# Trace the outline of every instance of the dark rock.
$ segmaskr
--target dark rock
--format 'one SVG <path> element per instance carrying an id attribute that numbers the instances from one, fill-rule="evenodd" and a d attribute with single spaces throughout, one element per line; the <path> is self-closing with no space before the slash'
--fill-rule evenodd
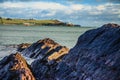
<path id="1" fill-rule="evenodd" d="M 90 30 L 86 32 L 82 35 L 79 38 L 77 43 L 74 48 L 71 49 L 69 53 L 65 56 L 63 57 L 62 61 L 61 61 L 58 63 L 55 61 L 49 63 L 49 61 L 41 60 L 39 59 L 33 62 L 32 64 L 32 68 L 36 78 L 38 79 L 36 80 L 120 80 L 120 29 L 119 25 L 115 24 L 107 24 L 101 27 L 101 28 Z"/>
<path id="2" fill-rule="evenodd" d="M 31 70 L 30 70 L 28 65 L 23 57 L 18 53 L 14 54 L 12 54 L 3 58 L 0 62 L 0 80 L 35 80 L 34 76 L 32 75 Z"/>
<path id="3" fill-rule="evenodd" d="M 57 62 L 53 60 L 49 62 L 44 60 L 35 60 L 31 65 L 33 73 L 35 76 L 36 80 L 54 80 L 55 78 L 56 67 L 58 63 Z"/>
<path id="4" fill-rule="evenodd" d="M 17 50 L 17 51 L 21 52 L 27 48 L 32 44 L 29 43 L 21 43 L 23 44 L 19 44 Z"/>
<path id="5" fill-rule="evenodd" d="M 62 57 L 60 56 L 66 55 L 68 53 L 69 49 L 67 47 L 59 45 L 59 44 L 48 38 L 45 38 L 45 39 L 37 41 L 38 42 L 34 43 L 30 46 L 24 50 L 23 49 L 22 54 L 30 58 L 37 59 L 41 59 L 54 60 L 58 60 L 58 59 Z"/>
<path id="6" fill-rule="evenodd" d="M 61 45 L 48 38 L 45 39 L 41 40 L 40 40 L 35 43 L 34 43 L 30 46 L 24 50 L 23 49 L 22 54 L 30 58 L 36 59 L 38 60 L 36 60 L 31 64 L 32 70 L 37 80 L 46 80 L 44 79 L 54 80 L 55 76 L 55 74 L 54 74 L 56 70 L 56 66 L 61 59 L 68 53 L 69 49 L 66 47 L 65 46 L 61 46 Z"/>
<path id="7" fill-rule="evenodd" d="M 115 27 L 113 28 L 117 27 L 115 28 L 120 28 L 120 25 L 111 23 L 109 23 L 102 26 L 103 27 Z"/>
<path id="8" fill-rule="evenodd" d="M 62 80 L 67 80 L 67 79 L 71 80 L 75 80 L 76 79 L 72 79 L 70 75 L 74 72 L 78 75 L 73 76 L 79 80 L 120 80 L 120 46 L 120 26 L 116 24 L 106 24 L 100 28 L 92 30 L 90 30 L 86 32 L 82 35 L 80 36 L 76 45 L 73 49 L 71 49 L 68 55 L 64 57 L 63 62 L 64 60 L 64 63 L 72 69 L 73 69 L 67 76 L 59 78 Z M 64 74 L 67 71 L 63 71 Z M 60 75 L 56 76 L 59 77 L 59 76 Z M 59 68 L 59 65 L 58 66 Z"/>

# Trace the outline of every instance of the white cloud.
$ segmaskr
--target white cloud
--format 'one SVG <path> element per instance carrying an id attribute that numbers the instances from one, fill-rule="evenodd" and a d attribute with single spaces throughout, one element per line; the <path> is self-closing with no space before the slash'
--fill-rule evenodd
<path id="1" fill-rule="evenodd" d="M 0 3 L 0 7 L 7 8 L 21 8 L 25 6 L 25 5 L 21 3 L 17 3 L 7 2 L 3 2 L 5 3 Z"/>
<path id="2" fill-rule="evenodd" d="M 15 2 L 17 3 L 13 2 L 3 2 L 5 3 L 0 3 L 0 7 L 9 8 L 25 8 L 38 9 L 43 9 L 41 10 L 50 9 L 54 10 L 59 9 L 63 9 L 67 7 L 59 3 L 49 2 L 27 2 L 29 3 L 21 2 Z"/>
<path id="3" fill-rule="evenodd" d="M 76 10 L 81 10 L 86 6 L 78 4 L 74 4 L 70 6 L 71 9 Z"/>
<path id="4" fill-rule="evenodd" d="M 100 20 L 102 21 L 104 19 L 111 20 L 115 21 L 115 18 L 118 19 L 120 18 L 120 8 L 119 10 L 120 4 L 106 3 L 107 4 L 95 5 L 90 5 L 80 4 L 76 4 L 70 3 L 72 4 L 66 4 L 68 5 L 52 2 L 42 2 L 38 1 L 40 2 L 15 2 L 17 3 L 13 2 L 8 2 L 0 3 L 0 15 L 3 15 L 7 17 L 11 17 L 11 15 L 16 17 L 18 16 L 16 15 L 22 16 L 22 18 L 30 18 L 28 17 L 33 18 L 31 17 L 40 18 L 55 18 L 63 20 L 70 20 L 70 19 L 74 21 L 75 22 L 80 20 L 80 21 L 84 23 L 84 21 L 89 20 L 93 21 Z M 7 14 L 2 14 L 5 13 Z"/>
<path id="5" fill-rule="evenodd" d="M 59 10 L 66 8 L 66 6 L 62 5 L 63 4 L 48 2 L 50 3 L 42 2 L 36 2 L 31 4 L 32 6 L 33 7 L 29 6 L 29 7 L 37 9 L 53 9 L 51 10 L 61 9 Z"/>
<path id="6" fill-rule="evenodd" d="M 100 5 L 95 8 L 98 10 L 105 10 L 107 8 L 103 5 Z"/>
<path id="7" fill-rule="evenodd" d="M 90 11 L 89 14 L 92 15 L 99 15 L 103 13 L 100 11 Z"/>
<path id="8" fill-rule="evenodd" d="M 48 11 L 52 10 L 54 12 L 49 12 L 51 13 L 47 15 L 54 15 L 55 13 L 55 11 L 62 11 L 67 14 L 69 15 L 74 13 L 76 12 L 80 12 L 85 11 L 91 14 L 96 15 L 102 14 L 104 11 L 109 10 L 107 11 L 112 11 L 112 13 L 116 13 L 114 14 L 120 13 L 120 11 L 118 7 L 117 9 L 113 7 L 117 6 L 116 5 L 120 7 L 120 5 L 118 4 L 116 4 L 108 3 L 96 6 L 88 5 L 80 4 L 76 4 L 64 5 L 59 3 L 51 2 L 26 2 L 28 3 L 22 2 L 16 2 L 18 3 L 12 2 L 3 2 L 5 3 L 0 3 L 0 8 L 4 8 L 8 9 L 11 8 L 15 9 L 13 8 L 29 9 L 34 11 L 35 10 L 50 10 Z"/>

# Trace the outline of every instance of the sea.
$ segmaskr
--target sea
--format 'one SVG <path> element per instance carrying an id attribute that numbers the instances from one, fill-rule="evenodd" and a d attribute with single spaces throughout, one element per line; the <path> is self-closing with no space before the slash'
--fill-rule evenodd
<path id="1" fill-rule="evenodd" d="M 0 59 L 1 59 L 7 55 L 12 54 L 10 53 L 15 53 L 16 51 L 16 47 L 12 45 L 15 45 L 23 43 L 33 43 L 41 39 L 48 38 L 50 38 L 56 42 L 64 46 L 68 46 L 66 47 L 70 48 L 74 47 L 77 41 L 79 36 L 83 34 L 85 31 L 90 30 L 95 28 L 93 27 L 76 27 L 60 26 L 31 26 L 15 25 L 0 25 Z"/>

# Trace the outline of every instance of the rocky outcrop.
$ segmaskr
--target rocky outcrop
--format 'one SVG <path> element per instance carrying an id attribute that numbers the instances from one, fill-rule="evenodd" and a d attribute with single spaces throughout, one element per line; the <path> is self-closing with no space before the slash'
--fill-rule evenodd
<path id="1" fill-rule="evenodd" d="M 51 60 L 51 61 L 36 59 L 38 60 L 36 60 L 33 62 L 32 62 L 31 66 L 33 73 L 35 76 L 36 80 L 56 80 L 56 76 L 55 75 L 56 71 L 56 67 L 58 64 L 59 63 L 54 60 Z M 60 62 L 60 61 L 59 60 L 59 62 Z M 59 78 L 58 77 L 58 79 L 59 79 Z"/>
<path id="2" fill-rule="evenodd" d="M 58 63 L 54 61 L 50 61 L 42 60 L 39 59 L 33 62 L 32 64 L 32 68 L 34 73 L 37 80 L 120 80 L 120 26 L 116 24 L 107 24 L 97 29 L 89 30 L 79 37 L 78 41 L 74 48 L 72 48 L 68 54 L 63 58 L 61 62 Z"/>
<path id="3" fill-rule="evenodd" d="M 48 38 L 41 40 L 40 40 L 35 43 L 34 43 L 27 48 L 26 46 L 24 50 L 21 49 L 23 55 L 27 56 L 28 57 L 36 59 L 31 65 L 31 69 L 26 62 L 19 53 L 13 54 L 10 55 L 4 58 L 0 61 L 0 80 L 48 80 L 120 80 L 120 26 L 116 24 L 112 24 L 108 23 L 110 24 L 106 24 L 99 28 L 87 31 L 82 35 L 79 37 L 78 41 L 75 46 L 70 50 L 64 46 L 62 46 L 52 40 Z M 68 54 L 68 50 L 70 54 Z"/>
<path id="4" fill-rule="evenodd" d="M 59 44 L 55 42 L 51 39 L 47 38 L 45 38 L 45 39 L 37 41 L 38 42 L 34 43 L 30 46 L 24 50 L 23 49 L 22 54 L 30 58 L 36 59 L 40 59 L 53 60 L 57 60 L 61 59 L 61 57 L 67 54 L 69 50 L 67 47 L 63 46 L 62 46 Z"/>
<path id="5" fill-rule="evenodd" d="M 17 50 L 17 51 L 21 52 L 27 48 L 32 44 L 29 43 L 21 43 L 23 44 L 19 44 Z"/>
<path id="6" fill-rule="evenodd" d="M 58 65 L 58 69 L 57 78 L 58 76 L 60 80 L 120 80 L 120 56 L 120 26 L 116 24 L 105 24 L 100 28 L 92 30 L 90 30 L 86 32 L 81 36 L 80 36 L 76 45 L 73 49 L 71 49 L 69 54 L 64 58 L 63 62 L 62 62 Z M 64 70 L 65 69 L 59 68 L 63 65 L 66 65 L 63 67 L 68 67 L 68 68 Z M 62 74 L 61 76 L 59 75 L 58 74 Z M 63 73 L 61 72 L 62 70 L 63 72 Z"/>
<path id="7" fill-rule="evenodd" d="M 0 62 L 0 80 L 35 80 L 34 76 L 32 74 L 31 70 L 30 70 L 28 65 L 23 57 L 18 53 L 14 54 L 12 54 L 3 58 Z"/>
<path id="8" fill-rule="evenodd" d="M 23 55 L 28 57 L 30 58 L 37 59 L 37 60 L 33 62 L 31 66 L 34 67 L 32 70 L 37 80 L 45 80 L 45 78 L 47 79 L 49 78 L 49 80 L 53 80 L 54 76 L 54 75 L 51 74 L 54 74 L 55 68 L 52 67 L 55 67 L 58 63 L 59 62 L 60 62 L 63 57 L 64 56 L 68 53 L 69 49 L 67 47 L 63 46 L 62 46 L 59 44 L 55 42 L 51 39 L 49 38 L 45 38 L 45 39 L 37 41 L 38 42 L 31 44 L 33 45 L 28 46 L 28 44 L 20 44 L 19 48 L 18 46 L 18 50 L 20 53 L 21 51 Z M 52 78 L 51 76 L 49 77 L 49 74 L 52 75 Z M 36 65 L 37 64 L 39 65 Z"/>

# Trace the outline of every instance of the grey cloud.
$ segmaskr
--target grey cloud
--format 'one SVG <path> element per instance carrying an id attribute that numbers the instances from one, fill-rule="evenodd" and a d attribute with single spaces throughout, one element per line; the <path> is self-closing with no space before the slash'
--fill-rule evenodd
<path id="1" fill-rule="evenodd" d="M 43 19 L 59 19 L 66 22 L 70 22 L 83 25 L 87 25 L 96 26 L 106 23 L 113 22 L 120 23 L 120 17 L 118 17 L 120 14 L 120 13 L 119 9 L 120 5 L 116 4 L 111 4 L 113 5 L 106 5 L 104 10 L 102 10 L 100 14 L 90 14 L 90 12 L 98 12 L 96 8 L 91 9 L 89 10 L 90 9 L 86 10 L 88 9 L 83 10 L 85 9 L 81 10 L 83 9 L 76 11 L 74 11 L 70 14 L 66 14 L 65 12 L 67 11 L 63 9 L 61 10 L 56 10 L 55 14 L 48 17 L 47 14 L 51 13 L 52 12 L 54 11 L 52 10 L 48 10 L 50 9 L 44 10 L 39 9 L 23 8 L 8 8 L 10 7 L 6 8 L 2 7 L 0 8 L 0 12 L 3 12 L 7 14 L 4 14 L 0 15 L 4 17 L 19 18 L 26 18 L 30 19 L 28 18 Z M 116 12 L 117 12 L 118 10 L 118 13 L 113 13 Z M 42 16 L 43 15 L 45 16 Z"/>

